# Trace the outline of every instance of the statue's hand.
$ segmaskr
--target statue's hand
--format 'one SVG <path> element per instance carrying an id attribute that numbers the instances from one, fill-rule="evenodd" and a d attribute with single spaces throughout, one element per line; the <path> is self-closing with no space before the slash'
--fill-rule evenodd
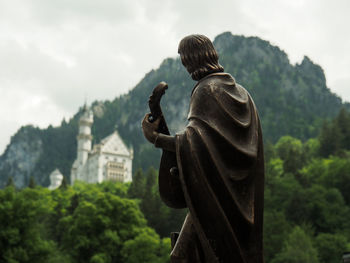
<path id="1" fill-rule="evenodd" d="M 151 114 L 146 114 L 142 122 L 142 127 L 144 135 L 147 140 L 153 144 L 154 144 L 155 141 L 158 135 L 157 130 L 159 125 L 160 119 L 160 118 L 157 119 L 153 122 L 149 122 L 149 115 Z"/>

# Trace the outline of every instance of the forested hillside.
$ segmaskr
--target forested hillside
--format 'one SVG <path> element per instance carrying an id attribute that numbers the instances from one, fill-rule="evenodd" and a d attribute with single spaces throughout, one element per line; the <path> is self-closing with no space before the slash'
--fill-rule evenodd
<path id="1" fill-rule="evenodd" d="M 276 142 L 282 135 L 290 135 L 303 141 L 317 135 L 324 119 L 334 117 L 343 105 L 348 108 L 348 104 L 343 104 L 341 100 L 327 88 L 325 76 L 321 67 L 313 63 L 309 58 L 305 57 L 301 64 L 291 65 L 286 54 L 277 47 L 256 37 L 235 36 L 230 33 L 224 33 L 216 37 L 214 43 L 220 55 L 220 62 L 230 74 L 252 94 L 261 116 L 265 141 Z M 161 81 L 167 81 L 169 87 L 162 102 L 164 113 L 170 128 L 173 133 L 183 128 L 186 123 L 187 108 L 191 91 L 194 84 L 178 59 L 169 58 L 164 61 L 157 70 L 152 70 L 128 93 L 110 101 L 94 102 L 92 106 L 95 115 L 93 129 L 94 143 L 98 142 L 113 131 L 117 127 L 120 134 L 129 146 L 133 146 L 135 155 L 133 166 L 134 173 L 139 167 L 146 169 L 151 166 L 157 167 L 160 152 L 146 142 L 141 133 L 140 126 L 141 119 L 148 110 L 147 105 L 148 98 L 154 86 Z M 4 186 L 7 180 L 11 175 L 17 187 L 22 187 L 28 184 L 29 179 L 32 175 L 38 184 L 49 185 L 48 175 L 57 167 L 69 179 L 71 166 L 76 154 L 77 121 L 81 113 L 80 111 L 68 121 L 63 121 L 59 127 L 49 127 L 45 130 L 29 126 L 23 127 L 12 137 L 11 142 L 0 159 L 0 186 Z"/>

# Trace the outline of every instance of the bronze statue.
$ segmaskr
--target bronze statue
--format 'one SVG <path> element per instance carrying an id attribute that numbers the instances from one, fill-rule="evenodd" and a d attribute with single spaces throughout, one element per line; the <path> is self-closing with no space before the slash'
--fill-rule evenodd
<path id="1" fill-rule="evenodd" d="M 208 263 L 227 262 L 263 263 L 263 211 L 264 189 L 264 165 L 262 133 L 258 114 L 254 102 L 246 90 L 236 82 L 230 74 L 226 73 L 218 61 L 218 56 L 211 41 L 203 35 L 189 35 L 180 42 L 178 51 L 182 62 L 193 79 L 198 81 L 192 92 L 188 117 L 189 123 L 184 131 L 173 136 L 170 135 L 158 102 L 167 87 L 163 81 L 155 89 L 149 101 L 151 113 L 146 115 L 142 123 L 143 132 L 147 140 L 163 150 L 159 171 L 159 188 L 162 199 L 168 206 L 175 208 L 189 208 L 189 213 L 186 218 L 180 233 L 174 240 L 171 255 L 171 262 L 204 262 Z"/>

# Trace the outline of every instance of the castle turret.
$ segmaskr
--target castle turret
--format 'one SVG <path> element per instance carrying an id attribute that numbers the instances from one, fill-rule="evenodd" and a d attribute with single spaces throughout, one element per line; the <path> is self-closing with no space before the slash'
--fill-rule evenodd
<path id="1" fill-rule="evenodd" d="M 77 149 L 77 161 L 79 166 L 80 166 L 84 165 L 88 157 L 88 155 L 91 150 L 92 140 L 91 131 L 91 127 L 93 123 L 93 115 L 92 111 L 88 109 L 88 108 L 85 104 L 84 106 L 84 110 L 82 115 L 79 121 L 79 133 L 77 137 L 78 144 Z"/>
<path id="2" fill-rule="evenodd" d="M 50 175 L 50 186 L 48 188 L 51 190 L 57 189 L 61 184 L 63 179 L 63 175 L 61 173 L 58 169 L 55 169 Z"/>

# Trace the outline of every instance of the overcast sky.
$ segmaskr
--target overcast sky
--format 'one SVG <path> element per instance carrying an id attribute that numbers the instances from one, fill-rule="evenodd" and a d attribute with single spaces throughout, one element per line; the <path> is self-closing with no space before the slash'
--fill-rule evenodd
<path id="1" fill-rule="evenodd" d="M 200 0 L 63 0 L 0 0 L 0 154 L 4 150 L 11 137 L 21 125 L 31 124 L 44 128 L 50 124 L 58 125 L 63 118 L 69 119 L 84 102 L 86 96 L 88 101 L 111 99 L 118 95 L 125 93 L 136 85 L 147 72 L 158 67 L 164 58 L 177 56 L 177 44 L 181 38 L 189 34 L 198 33 L 204 34 L 213 39 L 217 35 L 225 31 L 248 36 L 258 36 L 278 46 L 286 52 L 293 64 L 301 61 L 305 54 L 325 70 L 328 87 L 344 99 L 350 101 L 350 51 L 350 1 L 346 0 L 325 1 L 321 0 L 229 0 L 214 1 Z"/>

